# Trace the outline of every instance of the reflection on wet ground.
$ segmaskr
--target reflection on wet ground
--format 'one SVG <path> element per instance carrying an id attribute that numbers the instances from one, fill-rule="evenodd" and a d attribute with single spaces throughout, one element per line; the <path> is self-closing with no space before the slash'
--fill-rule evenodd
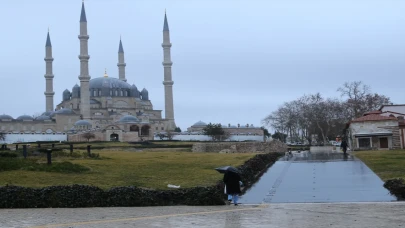
<path id="1" fill-rule="evenodd" d="M 313 153 L 306 151 L 301 152 L 295 152 L 282 158 L 278 161 L 262 176 L 258 182 L 241 197 L 240 203 L 268 203 L 333 202 L 367 202 L 394 201 L 397 199 L 390 195 L 387 189 L 383 188 L 383 181 L 366 166 L 363 162 L 351 155 L 344 155 L 338 152 L 330 153 Z"/>

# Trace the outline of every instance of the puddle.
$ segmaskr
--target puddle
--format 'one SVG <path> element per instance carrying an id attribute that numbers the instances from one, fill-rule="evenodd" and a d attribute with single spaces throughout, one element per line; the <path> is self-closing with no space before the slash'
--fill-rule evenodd
<path id="1" fill-rule="evenodd" d="M 240 198 L 240 202 L 245 204 L 272 203 L 293 203 L 316 202 L 379 202 L 396 201 L 395 197 L 390 195 L 387 189 L 383 187 L 384 182 L 361 161 L 351 155 L 344 156 L 343 153 L 312 153 L 306 151 L 302 152 L 293 152 L 292 155 L 283 157 L 278 161 L 261 177 L 257 183 L 253 186 Z"/>

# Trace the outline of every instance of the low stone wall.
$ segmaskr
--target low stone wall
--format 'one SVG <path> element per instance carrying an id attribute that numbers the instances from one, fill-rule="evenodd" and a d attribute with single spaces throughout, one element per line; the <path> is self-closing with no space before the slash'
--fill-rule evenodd
<path id="1" fill-rule="evenodd" d="M 251 153 L 262 152 L 266 153 L 275 152 L 287 152 L 287 145 L 277 140 L 274 140 L 270 142 L 222 142 L 200 143 L 196 143 L 193 145 L 192 152 L 204 152 L 225 153 Z"/>

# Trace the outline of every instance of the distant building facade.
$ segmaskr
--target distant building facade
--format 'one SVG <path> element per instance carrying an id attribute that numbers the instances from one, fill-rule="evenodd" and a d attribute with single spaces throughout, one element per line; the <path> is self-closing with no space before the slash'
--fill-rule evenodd
<path id="1" fill-rule="evenodd" d="M 48 31 L 45 48 L 45 63 L 46 67 L 45 76 L 46 87 L 45 96 L 46 103 L 44 112 L 41 116 L 35 117 L 24 115 L 14 118 L 7 114 L 0 115 L 0 132 L 6 133 L 6 142 L 15 141 L 29 141 L 34 138 L 38 141 L 51 139 L 78 141 L 83 140 L 82 134 L 88 132 L 95 134 L 95 140 L 110 141 L 136 141 L 153 139 L 155 131 L 172 131 L 176 126 L 174 117 L 173 98 L 173 85 L 171 69 L 172 65 L 170 50 L 171 48 L 169 28 L 166 13 L 164 18 L 163 33 L 163 66 L 164 70 L 165 118 L 162 117 L 162 111 L 154 109 L 147 90 L 144 87 L 141 91 L 133 84 L 128 84 L 125 72 L 126 66 L 122 41 L 119 41 L 118 56 L 118 78 L 109 77 L 106 71 L 103 77 L 91 78 L 89 72 L 89 59 L 88 46 L 87 21 L 84 4 L 82 3 L 80 19 L 80 33 L 78 37 L 80 42 L 80 74 L 78 78 L 80 83 L 73 86 L 71 90 L 66 89 L 62 95 L 62 101 L 55 107 L 53 102 L 54 98 L 53 83 L 53 61 L 51 39 Z"/>
<path id="2" fill-rule="evenodd" d="M 263 136 L 264 132 L 262 128 L 253 126 L 253 124 L 249 124 L 243 125 L 239 124 L 235 125 L 227 124 L 229 125 L 221 125 L 224 131 L 228 133 L 232 136 L 233 135 L 246 135 L 259 136 Z M 203 134 L 203 130 L 207 125 L 204 121 L 199 121 L 188 128 L 187 127 L 187 132 L 194 134 Z"/>
<path id="3" fill-rule="evenodd" d="M 354 119 L 347 125 L 346 130 L 349 146 L 351 148 L 355 150 L 380 149 L 394 149 L 405 148 L 405 124 L 404 120 L 405 114 L 405 105 L 383 105 L 380 109 L 366 113 L 361 117 Z"/>

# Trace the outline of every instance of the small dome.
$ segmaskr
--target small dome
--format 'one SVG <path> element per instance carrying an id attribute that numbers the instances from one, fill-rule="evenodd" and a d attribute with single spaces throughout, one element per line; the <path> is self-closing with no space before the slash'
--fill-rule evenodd
<path id="1" fill-rule="evenodd" d="M 143 100 L 149 100 L 148 93 L 148 92 L 145 88 L 140 92 L 141 98 Z"/>
<path id="2" fill-rule="evenodd" d="M 205 122 L 199 121 L 197 122 L 192 126 L 206 126 L 207 124 Z"/>
<path id="3" fill-rule="evenodd" d="M 54 111 L 49 111 L 42 113 L 41 117 L 42 116 L 51 116 L 53 112 Z"/>
<path id="4" fill-rule="evenodd" d="M 31 116 L 27 115 L 23 115 L 18 117 L 17 116 L 17 120 L 32 120 L 35 119 Z"/>
<path id="5" fill-rule="evenodd" d="M 131 87 L 130 92 L 130 96 L 133 97 L 140 98 L 140 93 L 135 85 L 133 84 Z"/>
<path id="6" fill-rule="evenodd" d="M 130 115 L 126 115 L 122 117 L 119 121 L 119 122 L 123 123 L 138 122 L 140 121 L 134 116 Z"/>
<path id="7" fill-rule="evenodd" d="M 63 108 L 54 112 L 56 113 L 54 114 L 75 114 L 71 109 L 67 108 Z"/>
<path id="8" fill-rule="evenodd" d="M 67 89 L 63 91 L 63 95 L 62 98 L 63 96 L 63 101 L 70 100 L 71 94 L 69 90 Z"/>
<path id="9" fill-rule="evenodd" d="M 72 89 L 71 97 L 74 98 L 79 98 L 80 96 L 80 88 L 76 83 L 75 85 Z"/>
<path id="10" fill-rule="evenodd" d="M 50 116 L 42 115 L 37 117 L 36 116 L 35 120 L 49 120 L 52 118 Z"/>
<path id="11" fill-rule="evenodd" d="M 81 120 L 77 121 L 74 125 L 77 126 L 92 126 L 92 125 L 89 121 L 85 120 Z"/>
<path id="12" fill-rule="evenodd" d="M 0 120 L 3 119 L 8 120 L 12 120 L 13 119 L 10 115 L 2 114 L 4 115 L 0 115 Z"/>

